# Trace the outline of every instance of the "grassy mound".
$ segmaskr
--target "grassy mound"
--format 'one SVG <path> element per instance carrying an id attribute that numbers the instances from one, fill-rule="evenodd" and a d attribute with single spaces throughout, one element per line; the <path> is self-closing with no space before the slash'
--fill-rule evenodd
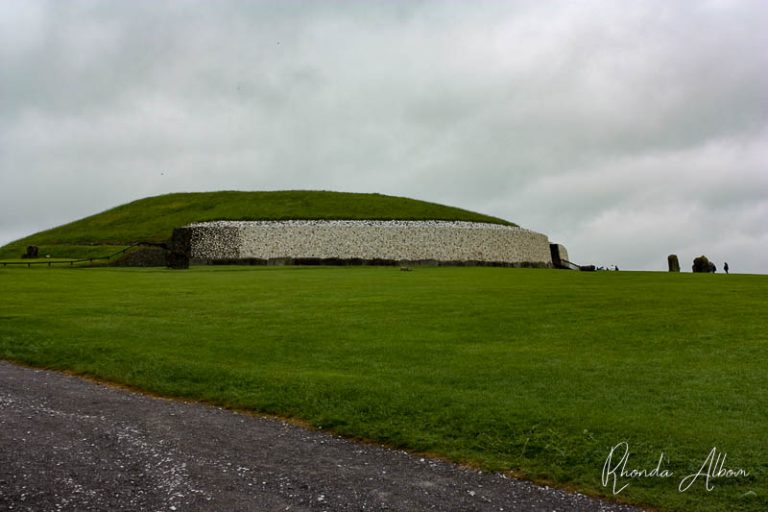
<path id="1" fill-rule="evenodd" d="M 54 257 L 89 257 L 109 254 L 115 248 L 138 242 L 163 242 L 170 239 L 173 228 L 195 222 L 218 220 L 287 220 L 291 219 L 332 220 L 456 220 L 515 225 L 504 220 L 457 208 L 411 199 L 384 195 L 317 191 L 292 191 L 254 192 L 223 191 L 200 193 L 177 193 L 141 199 L 65 225 L 31 235 L 0 248 L 0 258 L 18 258 L 29 244 L 39 246 L 41 254 L 49 254 Z"/>

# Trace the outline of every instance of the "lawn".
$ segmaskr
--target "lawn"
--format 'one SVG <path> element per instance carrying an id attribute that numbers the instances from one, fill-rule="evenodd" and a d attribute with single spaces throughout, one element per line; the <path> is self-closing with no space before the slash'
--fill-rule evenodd
<path id="1" fill-rule="evenodd" d="M 632 451 L 626 469 L 655 469 L 661 453 L 670 477 L 622 478 L 619 486 L 630 484 L 615 499 L 654 506 L 664 510 L 768 511 L 768 276 L 615 272 L 580 273 L 564 271 L 492 268 L 418 268 L 410 273 L 382 267 L 197 267 L 190 270 L 24 267 L 0 270 L 0 358 L 85 374 L 162 394 L 297 418 L 344 435 L 371 440 L 608 497 L 613 491 L 601 483 L 601 471 L 611 448 L 625 441 Z M 749 472 L 730 478 L 698 479 L 683 493 L 677 487 L 684 476 L 698 472 L 713 448 L 726 455 L 724 468 Z"/>

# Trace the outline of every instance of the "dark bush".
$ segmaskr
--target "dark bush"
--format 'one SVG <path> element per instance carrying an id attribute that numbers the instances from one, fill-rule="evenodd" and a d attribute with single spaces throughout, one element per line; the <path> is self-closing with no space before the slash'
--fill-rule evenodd
<path id="1" fill-rule="evenodd" d="M 26 248 L 26 252 L 22 256 L 23 259 L 33 258 L 38 258 L 39 249 L 37 246 L 31 245 Z"/>
<path id="2" fill-rule="evenodd" d="M 713 265 L 706 256 L 702 255 L 694 259 L 692 269 L 694 273 L 708 273 L 712 272 Z"/>

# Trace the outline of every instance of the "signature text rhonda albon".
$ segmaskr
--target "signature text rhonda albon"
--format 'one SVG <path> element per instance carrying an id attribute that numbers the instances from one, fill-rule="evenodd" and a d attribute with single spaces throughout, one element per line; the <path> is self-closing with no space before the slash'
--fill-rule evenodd
<path id="1" fill-rule="evenodd" d="M 650 469 L 629 467 L 629 443 L 621 442 L 611 449 L 604 464 L 602 472 L 602 486 L 611 488 L 614 495 L 618 494 L 629 486 L 628 481 L 633 479 L 654 478 L 671 478 L 675 476 L 673 471 L 663 467 L 666 458 L 663 451 L 660 455 L 656 466 Z M 686 475 L 679 481 L 678 490 L 683 493 L 688 490 L 698 482 L 702 483 L 706 491 L 712 491 L 715 487 L 713 482 L 717 479 L 748 477 L 750 472 L 740 468 L 733 469 L 725 467 L 727 454 L 719 451 L 714 446 L 708 454 L 696 472 Z"/>

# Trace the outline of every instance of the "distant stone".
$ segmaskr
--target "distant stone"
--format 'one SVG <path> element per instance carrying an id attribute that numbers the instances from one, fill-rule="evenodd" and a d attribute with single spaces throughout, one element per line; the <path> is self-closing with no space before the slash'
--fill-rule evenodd
<path id="1" fill-rule="evenodd" d="M 680 272 L 680 266 L 678 257 L 676 254 L 672 254 L 668 256 L 668 262 L 669 272 Z"/>

